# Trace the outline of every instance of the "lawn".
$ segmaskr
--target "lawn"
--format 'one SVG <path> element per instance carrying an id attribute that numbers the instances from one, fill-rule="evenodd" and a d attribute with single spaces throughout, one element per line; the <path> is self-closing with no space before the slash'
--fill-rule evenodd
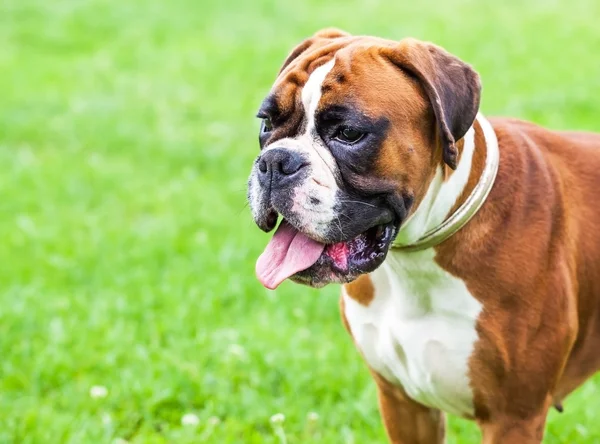
<path id="1" fill-rule="evenodd" d="M 382 1 L 170 0 L 4 0 L 0 6 L 0 377 L 0 443 L 8 443 L 260 443 L 384 443 L 372 381 L 339 321 L 336 286 L 317 291 L 286 283 L 275 291 L 264 290 L 254 278 L 254 262 L 269 238 L 254 226 L 245 203 L 245 180 L 258 149 L 256 111 L 289 48 L 321 27 L 334 25 L 354 33 L 375 34 L 396 39 L 411 36 L 434 41 L 472 63 L 484 78 L 483 110 L 487 115 L 515 115 L 555 128 L 600 129 L 600 1 Z M 550 413 L 546 443 L 600 443 L 600 378 L 585 385 L 565 403 L 565 414 Z M 475 443 L 479 435 L 473 424 L 451 418 L 449 443 Z M 281 412 L 286 419 L 275 428 L 269 418 Z"/>

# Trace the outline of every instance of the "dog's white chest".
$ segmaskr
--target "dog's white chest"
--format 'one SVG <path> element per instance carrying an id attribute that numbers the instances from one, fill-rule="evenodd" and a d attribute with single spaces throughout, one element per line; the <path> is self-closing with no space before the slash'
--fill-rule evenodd
<path id="1" fill-rule="evenodd" d="M 397 252 L 391 250 L 383 265 L 370 275 L 375 291 L 375 296 L 368 306 L 364 306 L 354 300 L 343 290 L 345 314 L 355 341 L 370 367 L 389 381 L 402 387 L 411 398 L 423 404 L 450 413 L 462 416 L 473 415 L 473 400 L 468 378 L 468 361 L 477 339 L 476 322 L 482 306 L 468 291 L 463 281 L 449 274 L 435 263 L 433 250 L 409 253 Z"/>

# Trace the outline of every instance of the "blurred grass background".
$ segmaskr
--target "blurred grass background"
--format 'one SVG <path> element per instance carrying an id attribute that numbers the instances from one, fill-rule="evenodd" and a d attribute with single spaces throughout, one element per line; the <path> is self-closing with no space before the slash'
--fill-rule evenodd
<path id="1" fill-rule="evenodd" d="M 3 0 L 0 9 L 0 443 L 96 443 L 125 441 L 144 443 L 384 443 L 372 381 L 339 321 L 336 287 L 315 291 L 287 283 L 274 292 L 265 291 L 254 278 L 254 261 L 269 238 L 254 227 L 245 203 L 245 180 L 258 149 L 256 111 L 289 49 L 325 25 L 396 39 L 408 36 L 434 41 L 473 64 L 484 78 L 483 113 L 522 117 L 550 127 L 600 131 L 600 26 L 600 3 L 595 0 L 565 1 L 390 1 L 376 0 L 292 1 L 103 0 Z M 565 402 L 565 414 L 550 413 L 546 443 L 600 443 L 598 378 Z M 479 435 L 472 423 L 451 419 L 449 443 L 477 443 Z M 268 419 L 278 411 L 286 416 L 281 428 L 275 431 Z M 198 425 L 181 425 L 185 414 L 197 415 Z"/>

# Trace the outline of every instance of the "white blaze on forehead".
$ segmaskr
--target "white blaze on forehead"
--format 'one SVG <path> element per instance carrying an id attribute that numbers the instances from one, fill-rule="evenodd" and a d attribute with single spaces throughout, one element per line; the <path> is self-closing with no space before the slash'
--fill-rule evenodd
<path id="1" fill-rule="evenodd" d="M 315 113 L 322 95 L 322 85 L 324 80 L 332 69 L 335 63 L 335 58 L 325 64 L 319 67 L 312 72 L 302 91 L 302 101 L 306 115 L 307 121 L 306 133 L 312 133 L 315 128 Z"/>
<path id="2" fill-rule="evenodd" d="M 338 186 L 336 181 L 337 167 L 335 159 L 317 132 L 315 115 L 321 99 L 323 82 L 334 66 L 335 58 L 314 70 L 305 84 L 301 94 L 302 101 L 305 113 L 306 124 L 304 133 L 295 138 L 306 149 L 311 167 L 311 173 L 308 180 L 300 187 L 295 190 L 293 198 L 294 208 L 306 226 L 316 234 L 326 233 L 333 222 L 339 220 L 335 209 Z M 318 204 L 313 204 L 311 197 L 317 199 Z"/>

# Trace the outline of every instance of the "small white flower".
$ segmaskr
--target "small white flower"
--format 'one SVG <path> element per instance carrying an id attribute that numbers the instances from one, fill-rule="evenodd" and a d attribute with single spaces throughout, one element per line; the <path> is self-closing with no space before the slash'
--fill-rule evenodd
<path id="1" fill-rule="evenodd" d="M 314 412 L 309 412 L 307 415 L 307 417 L 308 421 L 313 422 L 314 422 L 318 421 L 319 417 L 318 413 Z"/>
<path id="2" fill-rule="evenodd" d="M 112 443 L 113 444 L 128 444 L 130 443 L 126 440 L 122 438 L 115 438 Z"/>
<path id="3" fill-rule="evenodd" d="M 108 390 L 105 386 L 95 385 L 91 387 L 89 392 L 90 396 L 91 397 L 95 399 L 104 398 L 108 395 Z"/>
<path id="4" fill-rule="evenodd" d="M 196 415 L 192 413 L 188 413 L 182 416 L 181 423 L 184 426 L 189 426 L 194 427 L 199 425 L 200 421 L 199 417 Z"/>
<path id="5" fill-rule="evenodd" d="M 285 415 L 282 413 L 277 413 L 273 415 L 272 415 L 270 419 L 271 423 L 274 425 L 278 425 L 282 424 L 285 420 Z"/>
<path id="6" fill-rule="evenodd" d="M 103 425 L 107 426 L 111 424 L 112 420 L 111 416 L 107 413 L 103 413 L 102 416 L 102 421 Z"/>
<path id="7" fill-rule="evenodd" d="M 246 353 L 245 348 L 238 344 L 231 344 L 228 348 L 228 352 L 232 355 L 238 358 L 244 358 L 246 357 Z"/>
<path id="8" fill-rule="evenodd" d="M 219 424 L 221 422 L 219 418 L 215 416 L 209 417 L 207 421 L 210 426 L 215 426 Z"/>
<path id="9" fill-rule="evenodd" d="M 299 319 L 304 318 L 304 311 L 300 308 L 294 308 L 293 313 L 294 316 Z"/>
<path id="10" fill-rule="evenodd" d="M 313 332 L 309 329 L 304 327 L 297 330 L 297 336 L 302 339 L 306 339 L 311 337 L 312 333 Z"/>

